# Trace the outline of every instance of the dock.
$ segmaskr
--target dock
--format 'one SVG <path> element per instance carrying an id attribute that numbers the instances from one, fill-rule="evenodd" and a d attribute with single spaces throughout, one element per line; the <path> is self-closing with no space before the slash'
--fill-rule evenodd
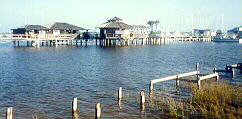
<path id="1" fill-rule="evenodd" d="M 121 35 L 119 34 L 112 34 L 111 33 L 112 37 L 97 37 L 93 39 L 88 39 L 80 37 L 80 33 L 75 33 L 77 34 L 62 34 L 58 35 L 48 34 L 43 35 L 35 34 L 30 37 L 23 34 L 14 34 L 4 35 L 4 37 L 0 39 L 1 41 L 10 42 L 12 41 L 14 46 L 21 46 L 20 41 L 25 41 L 27 44 L 27 46 L 38 46 L 36 47 L 45 46 L 50 46 L 67 45 L 83 45 L 83 44 L 87 45 L 90 40 L 90 43 L 102 46 L 108 46 L 117 45 L 121 46 L 136 45 L 143 45 L 160 44 L 164 44 L 170 42 L 177 42 L 192 41 L 199 42 L 199 41 L 203 42 L 207 42 L 212 41 L 210 37 L 190 36 L 182 37 L 168 36 L 170 37 L 162 36 L 140 36 L 124 38 L 122 37 L 117 37 Z"/>

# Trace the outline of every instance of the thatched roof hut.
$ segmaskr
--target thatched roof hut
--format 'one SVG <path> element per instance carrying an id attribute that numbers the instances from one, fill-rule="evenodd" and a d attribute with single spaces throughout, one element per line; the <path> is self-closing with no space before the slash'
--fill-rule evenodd
<path id="1" fill-rule="evenodd" d="M 42 29 L 46 29 L 48 28 L 40 25 L 25 25 L 24 26 L 17 28 L 20 29 L 22 28 L 23 29 L 35 30 Z"/>
<path id="2" fill-rule="evenodd" d="M 127 30 L 133 27 L 125 23 L 122 22 L 124 21 L 120 18 L 116 17 L 112 17 L 112 18 L 108 20 L 108 21 L 104 23 L 99 26 L 95 27 L 100 29 L 100 37 L 103 38 L 109 37 L 111 36 L 115 36 L 116 33 L 117 35 L 118 31 L 120 35 L 121 33 L 121 32 L 125 31 L 129 31 Z"/>
<path id="3" fill-rule="evenodd" d="M 34 32 L 32 31 L 37 32 L 40 30 L 45 30 L 48 28 L 40 25 L 25 25 L 23 26 L 22 26 L 16 29 L 10 29 L 13 30 L 13 34 L 25 34 L 25 32 Z"/>
<path id="4" fill-rule="evenodd" d="M 127 29 L 131 28 L 131 26 L 122 22 L 124 21 L 122 19 L 117 17 L 114 17 L 110 19 L 109 18 L 108 22 L 106 22 L 102 24 L 101 25 L 96 27 L 97 28 L 101 28 L 99 29 L 104 28 L 108 28 L 123 29 Z"/>
<path id="5" fill-rule="evenodd" d="M 48 29 L 55 30 L 86 30 L 84 28 L 73 25 L 67 23 L 61 22 L 56 22 L 52 23 L 44 26 L 47 27 Z"/>

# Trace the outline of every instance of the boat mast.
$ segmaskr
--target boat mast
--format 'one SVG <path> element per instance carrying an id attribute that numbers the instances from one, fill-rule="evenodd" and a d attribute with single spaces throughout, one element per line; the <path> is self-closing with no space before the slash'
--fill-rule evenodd
<path id="1" fill-rule="evenodd" d="M 222 34 L 224 31 L 224 14 L 222 14 Z"/>
<path id="2" fill-rule="evenodd" d="M 192 36 L 194 33 L 194 19 L 192 14 Z"/>

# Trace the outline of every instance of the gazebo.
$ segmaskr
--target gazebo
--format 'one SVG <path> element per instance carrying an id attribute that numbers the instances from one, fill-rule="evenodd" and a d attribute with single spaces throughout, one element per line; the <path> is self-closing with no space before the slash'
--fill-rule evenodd
<path id="1" fill-rule="evenodd" d="M 110 19 L 106 22 L 102 24 L 100 24 L 102 25 L 95 27 L 100 29 L 100 38 L 104 38 L 107 39 L 112 38 L 110 39 L 121 38 L 130 37 L 130 34 L 129 29 L 133 27 L 125 23 L 124 24 L 122 19 L 117 17 L 114 17 Z"/>

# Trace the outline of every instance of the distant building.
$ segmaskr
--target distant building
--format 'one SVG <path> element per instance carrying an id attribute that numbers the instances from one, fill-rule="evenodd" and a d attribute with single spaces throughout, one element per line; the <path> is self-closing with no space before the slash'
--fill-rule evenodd
<path id="1" fill-rule="evenodd" d="M 80 30 L 85 30 L 85 29 L 80 27 L 69 24 L 68 23 L 54 22 L 54 23 L 46 25 L 47 26 L 35 25 L 27 25 L 20 27 L 16 29 L 11 29 L 13 30 L 13 34 L 56 34 L 54 35 L 63 34 L 72 34 L 76 33 Z"/>
<path id="2" fill-rule="evenodd" d="M 194 36 L 211 36 L 211 29 L 194 29 Z"/>
<path id="3" fill-rule="evenodd" d="M 242 36 L 241 31 L 242 33 L 242 27 L 236 27 L 232 29 L 227 31 L 227 33 L 228 37 L 235 38 L 239 37 L 240 39 Z"/>
<path id="4" fill-rule="evenodd" d="M 31 33 L 38 34 L 39 31 L 42 30 L 47 30 L 47 28 L 43 26 L 39 25 L 27 25 L 20 27 L 16 29 L 10 29 L 13 30 L 13 34 L 25 34 L 26 32 L 30 33 L 31 31 Z"/>
<path id="5" fill-rule="evenodd" d="M 58 34 L 56 35 L 61 34 L 73 34 L 79 32 L 81 30 L 85 30 L 84 28 L 73 25 L 67 23 L 61 22 L 56 22 L 43 26 L 47 28 L 47 33 L 52 34 Z"/>
<path id="6" fill-rule="evenodd" d="M 125 23 L 124 24 L 122 19 L 117 17 L 114 17 L 108 20 L 108 21 L 104 23 L 99 26 L 95 27 L 100 29 L 100 38 L 110 38 L 125 37 L 129 37 L 129 30 L 132 26 L 129 25 Z"/>
<path id="7" fill-rule="evenodd" d="M 107 39 L 123 39 L 134 38 L 138 38 L 147 37 L 149 33 L 148 31 L 148 27 L 141 25 L 129 25 L 125 23 L 124 23 L 122 19 L 117 17 L 113 17 L 106 22 L 102 24 L 100 24 L 102 25 L 95 27 L 100 29 L 100 38 Z"/>
<path id="8" fill-rule="evenodd" d="M 141 38 L 148 37 L 150 32 L 149 33 L 149 28 L 143 25 L 131 25 L 132 27 L 130 29 L 131 34 L 132 32 L 133 37 L 137 38 Z"/>

